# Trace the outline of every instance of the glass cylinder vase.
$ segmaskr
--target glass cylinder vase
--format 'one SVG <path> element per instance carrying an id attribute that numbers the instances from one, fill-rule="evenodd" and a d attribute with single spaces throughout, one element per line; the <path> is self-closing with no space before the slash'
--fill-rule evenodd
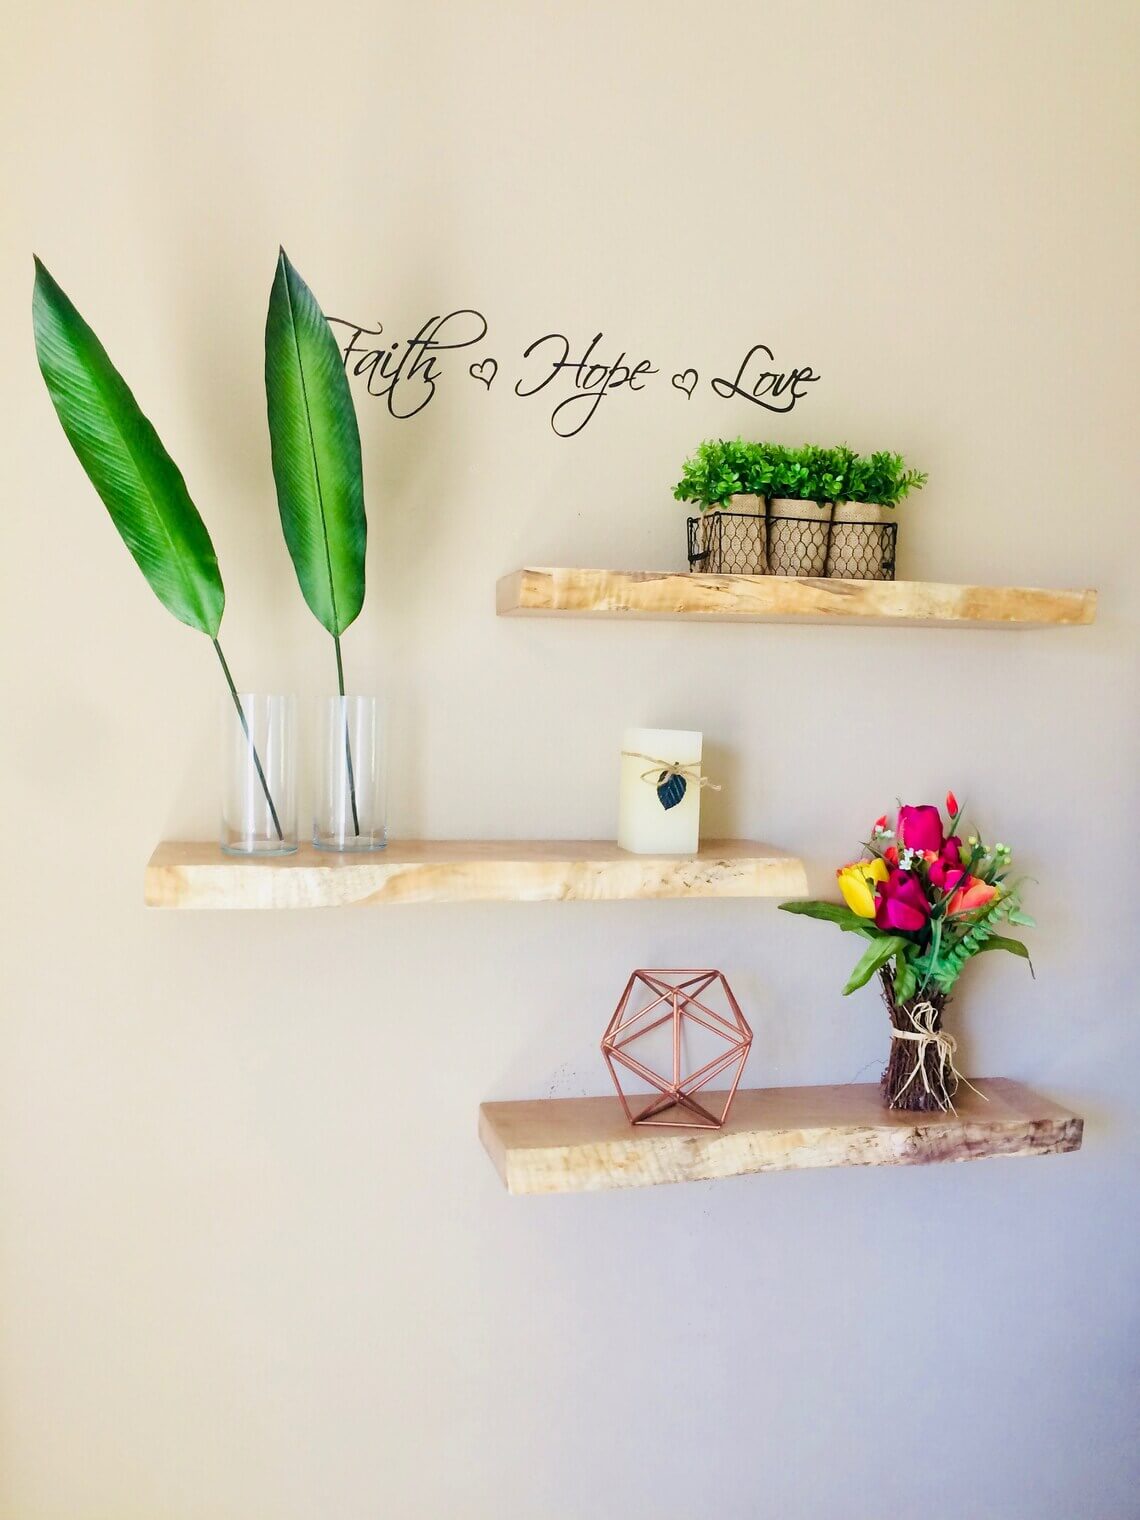
<path id="1" fill-rule="evenodd" d="M 221 847 L 227 854 L 270 856 L 294 853 L 297 848 L 296 799 L 296 699 L 288 694 L 238 693 L 237 703 L 227 695 L 222 712 L 223 788 L 221 823 Z"/>
<path id="2" fill-rule="evenodd" d="M 385 731 L 379 699 L 365 696 L 333 696 L 320 703 L 313 844 L 319 849 L 334 851 L 374 851 L 386 847 L 386 796 Z"/>

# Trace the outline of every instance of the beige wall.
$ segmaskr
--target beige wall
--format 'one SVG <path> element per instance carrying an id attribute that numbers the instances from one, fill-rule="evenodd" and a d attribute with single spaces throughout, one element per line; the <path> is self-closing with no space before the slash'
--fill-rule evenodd
<path id="1" fill-rule="evenodd" d="M 3 321 L 4 994 L 0 1046 L 0 1513 L 4 1520 L 303 1520 L 389 1516 L 569 1520 L 720 1513 L 735 1520 L 1122 1517 L 1136 1505 L 1136 587 L 1136 7 L 1126 4 L 456 4 L 10 3 L 5 7 Z M 1085 1149 L 1074 1158 L 977 1166 L 807 1174 L 549 1201 L 507 1199 L 474 1137 L 481 1098 L 605 1091 L 596 1041 L 631 965 L 721 965 L 756 1023 L 752 1084 L 871 1080 L 885 1052 L 885 1016 L 871 993 L 840 1000 L 850 944 L 760 903 L 445 908 L 346 914 L 159 916 L 140 907 L 141 867 L 157 838 L 214 829 L 213 725 L 220 681 L 208 646 L 152 602 L 64 443 L 35 369 L 28 313 L 34 247 L 103 335 L 181 465 L 215 536 L 228 587 L 225 640 L 242 684 L 320 693 L 332 678 L 329 644 L 300 602 L 275 519 L 260 374 L 263 314 L 279 240 L 333 311 L 407 325 L 466 303 L 485 311 L 502 371 L 488 394 L 454 362 L 430 411 L 403 424 L 359 398 L 371 530 L 368 603 L 344 645 L 352 685 L 389 690 L 394 717 L 391 819 L 398 834 L 555 836 L 613 833 L 618 734 L 627 722 L 700 726 L 730 779 L 720 821 L 803 852 L 819 885 L 884 805 L 958 790 L 1034 876 L 1036 984 L 1013 962 L 972 967 L 954 1011 L 969 1070 L 1019 1076 L 1088 1114 Z M 930 471 L 932 484 L 903 519 L 902 572 L 935 579 L 1100 586 L 1102 615 L 1090 631 L 1032 634 L 506 622 L 492 616 L 494 578 L 524 561 L 680 567 L 684 512 L 669 496 L 682 456 L 702 435 L 736 433 L 902 448 Z M 544 400 L 510 395 L 522 347 L 546 331 L 597 332 L 663 370 L 643 397 L 614 397 L 578 439 L 555 439 Z M 792 417 L 770 420 L 704 384 L 761 339 L 825 377 Z M 667 384 L 688 363 L 703 376 L 691 403 Z"/>

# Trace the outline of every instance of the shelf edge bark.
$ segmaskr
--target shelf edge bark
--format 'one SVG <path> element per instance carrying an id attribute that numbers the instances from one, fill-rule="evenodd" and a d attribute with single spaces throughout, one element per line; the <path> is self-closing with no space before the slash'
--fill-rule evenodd
<path id="1" fill-rule="evenodd" d="M 1038 629 L 1091 624 L 1096 617 L 1096 590 L 959 585 L 909 581 L 868 581 L 767 576 L 695 575 L 682 572 L 625 572 L 612 570 L 540 567 L 518 569 L 497 582 L 496 605 L 500 616 L 571 616 L 609 618 L 690 619 L 694 621 L 794 622 L 1004 629 Z"/>

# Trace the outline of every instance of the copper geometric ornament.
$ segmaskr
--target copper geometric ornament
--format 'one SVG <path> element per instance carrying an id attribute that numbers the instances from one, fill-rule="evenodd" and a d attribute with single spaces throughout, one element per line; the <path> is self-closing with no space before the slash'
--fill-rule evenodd
<path id="1" fill-rule="evenodd" d="M 752 1032 L 723 974 L 715 970 L 638 970 L 632 973 L 600 1045 L 627 1119 L 631 1124 L 706 1129 L 720 1128 L 726 1120 L 751 1046 Z M 693 1097 L 715 1077 L 735 1065 L 730 1088 L 718 1113 Z M 627 1095 L 618 1074 L 619 1067 L 645 1082 L 655 1094 L 635 1111 L 632 1105 L 645 1095 Z M 651 1053 L 642 1060 L 631 1053 L 631 1045 L 664 1044 L 655 1064 L 669 1068 L 665 1075 L 653 1068 Z M 711 1004 L 721 1001 L 721 994 L 729 1012 L 718 1012 Z M 645 1040 L 657 1032 L 657 1042 Z M 704 1045 L 698 1054 L 692 1047 Z"/>

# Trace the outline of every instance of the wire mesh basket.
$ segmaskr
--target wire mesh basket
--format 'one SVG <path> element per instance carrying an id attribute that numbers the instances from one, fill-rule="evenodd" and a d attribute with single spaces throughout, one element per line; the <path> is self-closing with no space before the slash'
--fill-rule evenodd
<path id="1" fill-rule="evenodd" d="M 690 571 L 717 574 L 767 574 L 800 577 L 827 577 L 873 580 L 894 580 L 897 523 L 832 520 L 828 516 L 802 517 L 711 510 L 698 517 L 688 517 L 688 559 Z"/>

